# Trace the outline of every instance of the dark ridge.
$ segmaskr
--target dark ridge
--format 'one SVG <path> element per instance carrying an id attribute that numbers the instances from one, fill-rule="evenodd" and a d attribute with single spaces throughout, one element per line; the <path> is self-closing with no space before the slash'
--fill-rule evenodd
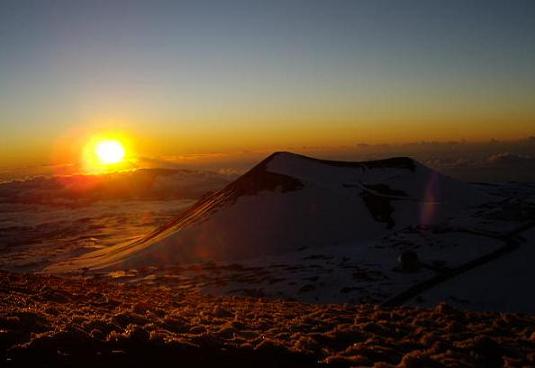
<path id="1" fill-rule="evenodd" d="M 370 191 L 362 191 L 360 195 L 373 218 L 379 222 L 386 223 L 389 230 L 395 226 L 395 222 L 392 217 L 394 209 L 390 202 L 395 199 L 387 197 L 389 195 L 393 195 L 401 197 L 407 197 L 406 193 L 400 190 L 394 190 L 383 184 L 379 184 L 375 185 L 363 185 L 368 189 L 372 190 L 380 194 L 379 195 Z"/>
<path id="2" fill-rule="evenodd" d="M 303 183 L 299 180 L 290 176 L 271 172 L 266 170 L 266 165 L 274 155 L 271 155 L 233 182 L 227 185 L 224 190 L 232 191 L 236 196 L 247 195 L 253 195 L 262 191 L 275 191 L 286 192 L 299 190 L 303 188 Z"/>
<path id="3" fill-rule="evenodd" d="M 264 164 L 270 161 L 275 157 L 279 155 L 289 155 L 298 157 L 302 159 L 312 161 L 323 164 L 337 167 L 360 168 L 374 169 L 375 168 L 392 168 L 405 169 L 414 171 L 416 166 L 414 159 L 407 157 L 397 157 L 385 159 L 368 161 L 342 161 L 318 159 L 294 153 L 281 151 L 282 152 L 276 152 L 269 156 L 257 166 Z"/>
<path id="4" fill-rule="evenodd" d="M 285 192 L 294 191 L 302 189 L 303 185 L 301 181 L 295 178 L 286 175 L 268 172 L 269 171 L 261 171 L 248 176 L 243 176 L 234 182 L 228 185 L 227 188 L 234 191 L 239 195 L 252 195 L 262 191 L 276 191 Z"/>
<path id="5" fill-rule="evenodd" d="M 376 195 L 366 191 L 364 191 L 360 194 L 363 200 L 370 213 L 375 220 L 379 222 L 386 223 L 388 229 L 394 228 L 395 224 L 392 215 L 394 209 L 391 204 L 391 199 Z"/>

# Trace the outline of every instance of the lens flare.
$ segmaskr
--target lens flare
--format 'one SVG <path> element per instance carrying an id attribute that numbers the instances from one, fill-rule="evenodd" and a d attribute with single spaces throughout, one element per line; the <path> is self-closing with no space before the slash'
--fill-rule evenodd
<path id="1" fill-rule="evenodd" d="M 433 172 L 427 184 L 426 189 L 424 200 L 421 211 L 420 220 L 421 225 L 428 225 L 432 224 L 435 218 L 438 203 L 437 202 L 437 196 L 438 190 L 439 180 L 437 173 Z"/>

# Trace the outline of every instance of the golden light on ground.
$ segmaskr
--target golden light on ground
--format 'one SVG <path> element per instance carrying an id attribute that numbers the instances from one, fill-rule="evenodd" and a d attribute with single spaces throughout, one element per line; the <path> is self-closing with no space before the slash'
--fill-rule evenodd
<path id="1" fill-rule="evenodd" d="M 92 174 L 96 174 L 131 169 L 135 159 L 131 142 L 124 134 L 102 134 L 92 136 L 85 144 L 82 151 L 83 171 Z"/>
<path id="2" fill-rule="evenodd" d="M 116 164 L 121 162 L 124 158 L 125 154 L 125 150 L 123 146 L 119 141 L 115 140 L 103 140 L 105 141 L 98 142 L 95 149 L 97 156 L 101 163 L 105 165 L 112 164 Z"/>

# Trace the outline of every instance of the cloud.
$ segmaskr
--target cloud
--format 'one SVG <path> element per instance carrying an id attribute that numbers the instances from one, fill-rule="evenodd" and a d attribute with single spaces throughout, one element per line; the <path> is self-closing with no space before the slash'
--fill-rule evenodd
<path id="1" fill-rule="evenodd" d="M 96 175 L 39 176 L 27 179 L 0 183 L 0 202 L 11 203 L 56 204 L 60 205 L 81 204 L 87 204 L 101 200 L 158 200 L 181 199 L 194 199 L 199 198 L 207 192 L 220 189 L 230 181 L 231 177 L 216 172 L 191 170 L 163 169 L 141 169 L 133 171 Z"/>
<path id="2" fill-rule="evenodd" d="M 505 153 L 500 153 L 494 154 L 488 157 L 486 161 L 487 163 L 491 164 L 520 163 L 535 162 L 535 158 L 528 155 L 518 154 L 507 152 L 503 152 Z"/>

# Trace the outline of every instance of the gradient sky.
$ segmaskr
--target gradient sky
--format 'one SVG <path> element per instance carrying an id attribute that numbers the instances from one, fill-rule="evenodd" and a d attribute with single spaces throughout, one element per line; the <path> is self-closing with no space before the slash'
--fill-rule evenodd
<path id="1" fill-rule="evenodd" d="M 305 145 L 329 146 L 421 140 L 480 139 L 510 139 L 535 135 L 535 1 L 374 0 L 234 1 L 1 1 L 0 6 L 0 164 L 47 162 L 59 144 L 81 145 L 87 134 L 118 130 L 135 138 L 138 149 L 147 156 Z"/>

